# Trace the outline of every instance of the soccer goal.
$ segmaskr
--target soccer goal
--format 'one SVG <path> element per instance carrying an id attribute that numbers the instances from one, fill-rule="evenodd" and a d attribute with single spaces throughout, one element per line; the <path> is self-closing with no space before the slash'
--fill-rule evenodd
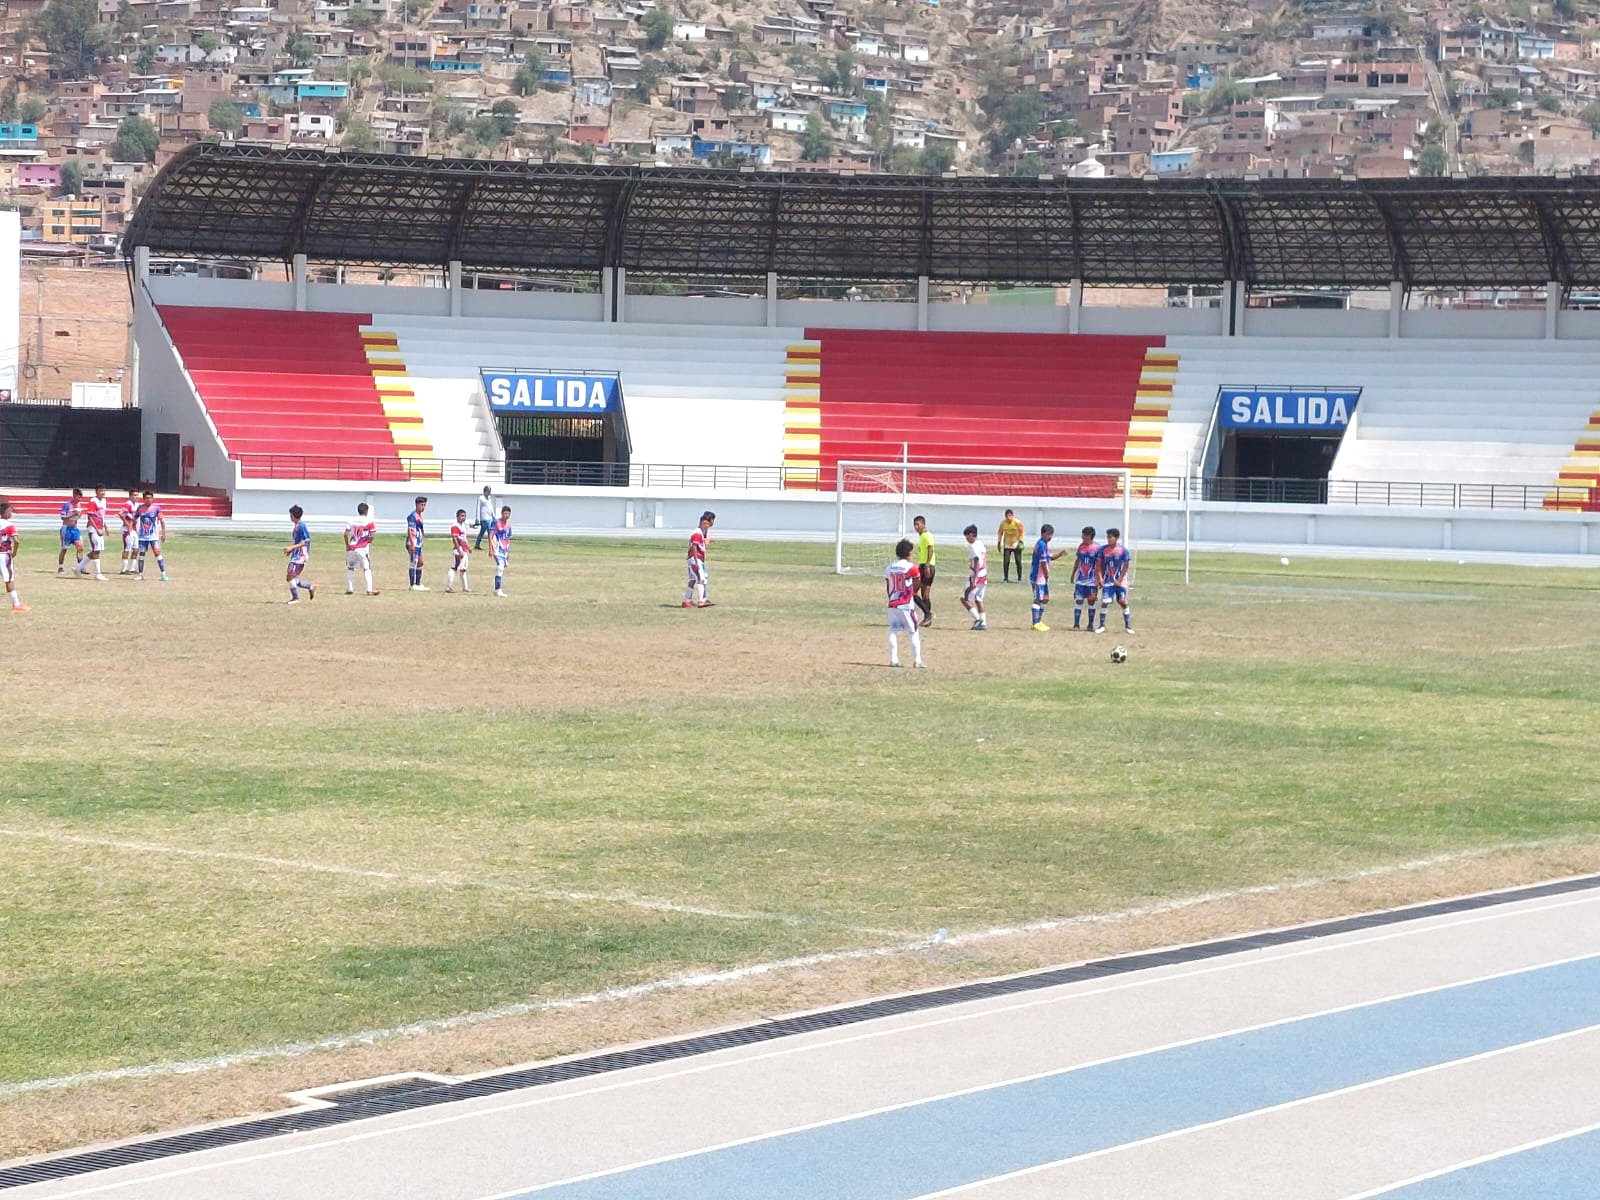
<path id="1" fill-rule="evenodd" d="M 934 537 L 947 548 L 967 524 L 977 524 L 982 541 L 992 546 L 1003 510 L 1010 507 L 1024 524 L 1030 544 L 1042 522 L 1055 525 L 1063 545 L 1074 544 L 1082 524 L 1119 525 L 1127 542 L 1133 541 L 1131 500 L 1135 489 L 1128 469 L 1100 467 L 1019 467 L 914 462 L 841 460 L 837 465 L 835 572 L 882 571 L 898 538 L 911 536 L 912 521 L 924 505 Z"/>

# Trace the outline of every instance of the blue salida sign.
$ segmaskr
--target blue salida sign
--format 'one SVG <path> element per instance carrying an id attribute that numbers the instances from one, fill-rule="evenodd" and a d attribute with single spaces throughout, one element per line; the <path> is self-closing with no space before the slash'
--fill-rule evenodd
<path id="1" fill-rule="evenodd" d="M 1361 393 L 1361 388 L 1219 388 L 1219 424 L 1229 429 L 1291 432 L 1342 431 L 1349 425 Z"/>
<path id="2" fill-rule="evenodd" d="M 499 372 L 485 369 L 481 372 L 484 389 L 493 410 L 507 412 L 526 411 L 591 416 L 615 413 L 619 406 L 619 377 L 610 374 L 523 372 Z"/>

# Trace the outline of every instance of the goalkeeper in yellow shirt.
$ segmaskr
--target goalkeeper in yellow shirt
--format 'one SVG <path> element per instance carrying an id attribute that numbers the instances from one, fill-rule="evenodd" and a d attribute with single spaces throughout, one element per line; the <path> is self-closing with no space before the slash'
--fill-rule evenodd
<path id="1" fill-rule="evenodd" d="M 1003 580 L 1010 583 L 1010 568 L 1014 557 L 1018 574 L 1018 581 L 1023 582 L 1022 559 L 1022 551 L 1025 540 L 1023 524 L 1015 518 L 1013 510 L 1006 509 L 997 533 L 997 548 L 1001 551 L 1003 560 Z"/>

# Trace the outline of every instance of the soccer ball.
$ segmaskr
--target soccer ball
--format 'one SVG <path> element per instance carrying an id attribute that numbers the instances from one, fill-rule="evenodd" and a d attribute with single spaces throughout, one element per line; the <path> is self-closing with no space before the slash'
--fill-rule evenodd
<path id="1" fill-rule="evenodd" d="M 1116 645 L 1110 652 L 1110 660 L 1114 663 L 1120 664 L 1125 662 L 1128 656 L 1126 648 L 1120 645 Z"/>

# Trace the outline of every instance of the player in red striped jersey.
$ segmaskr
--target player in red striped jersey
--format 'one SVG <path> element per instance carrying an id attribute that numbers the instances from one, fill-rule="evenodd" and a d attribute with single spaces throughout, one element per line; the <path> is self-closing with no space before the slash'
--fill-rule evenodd
<path id="1" fill-rule="evenodd" d="M 367 597 L 380 594 L 375 588 L 370 557 L 371 546 L 375 536 L 376 524 L 370 515 L 369 504 L 362 502 L 357 505 L 357 516 L 345 529 L 344 538 L 347 555 L 347 595 L 354 593 L 355 574 L 358 568 L 363 573 Z"/>
<path id="2" fill-rule="evenodd" d="M 446 593 L 454 592 L 457 575 L 459 574 L 462 592 L 470 593 L 469 574 L 470 556 L 473 551 L 473 545 L 468 536 L 467 513 L 465 509 L 458 509 L 450 531 L 452 546 L 452 564 L 447 573 Z"/>
<path id="3" fill-rule="evenodd" d="M 711 606 L 708 595 L 707 547 L 711 539 L 710 532 L 715 522 L 715 513 L 707 511 L 702 514 L 696 530 L 691 534 L 687 554 L 687 583 L 682 603 L 683 608 L 697 607 L 702 608 Z"/>
<path id="4" fill-rule="evenodd" d="M 13 558 L 20 546 L 20 539 L 12 517 L 12 505 L 8 502 L 0 501 L 0 579 L 13 611 L 29 611 L 28 606 L 23 603 L 15 585 Z"/>
<path id="5" fill-rule="evenodd" d="M 888 642 L 890 667 L 900 667 L 898 635 L 902 628 L 907 632 L 913 656 L 913 668 L 923 668 L 920 637 L 918 629 L 918 610 L 914 604 L 920 579 L 919 567 L 909 560 L 915 546 L 907 539 L 901 539 L 895 547 L 896 558 L 886 567 L 885 576 L 888 613 Z"/>

